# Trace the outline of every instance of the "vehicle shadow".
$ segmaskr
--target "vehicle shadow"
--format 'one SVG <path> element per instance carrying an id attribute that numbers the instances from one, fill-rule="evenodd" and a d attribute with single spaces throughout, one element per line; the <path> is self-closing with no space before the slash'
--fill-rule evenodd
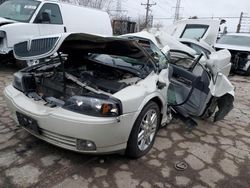
<path id="1" fill-rule="evenodd" d="M 19 68 L 18 68 L 16 64 L 12 62 L 6 63 L 1 63 L 0 61 L 0 71 L 9 71 L 7 72 L 11 71 L 15 72 L 19 70 L 21 69 Z"/>

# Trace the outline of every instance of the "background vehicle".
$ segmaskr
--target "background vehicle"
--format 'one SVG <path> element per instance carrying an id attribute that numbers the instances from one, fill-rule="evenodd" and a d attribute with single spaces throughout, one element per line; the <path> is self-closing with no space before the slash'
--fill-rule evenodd
<path id="1" fill-rule="evenodd" d="M 109 17 L 107 13 L 99 10 L 64 3 L 55 1 L 37 0 L 33 1 L 27 0 L 9 0 L 0 5 L 0 63 L 6 60 L 13 59 L 13 46 L 17 43 L 27 40 L 34 37 L 67 32 L 80 32 L 107 35 L 112 35 L 112 29 Z M 22 66 L 26 66 L 26 62 L 22 61 L 17 62 Z"/>
<path id="2" fill-rule="evenodd" d="M 192 58 L 203 53 L 207 56 L 211 54 L 211 52 L 215 52 L 215 49 L 212 47 L 215 45 L 219 31 L 220 24 L 220 20 L 206 19 L 185 19 L 178 21 L 172 25 L 159 30 L 151 29 L 150 32 L 158 39 L 157 41 L 161 44 L 161 48 L 165 52 L 164 47 L 167 46 L 170 48 L 169 50 L 171 54 L 171 58 L 175 60 L 182 58 Z"/>
<path id="3" fill-rule="evenodd" d="M 218 36 L 220 24 L 220 20 L 206 19 L 185 19 L 178 21 L 172 25 L 163 29 L 163 31 L 176 38 L 177 39 L 190 39 L 195 40 L 200 42 L 204 42 L 211 46 L 213 46 L 216 42 Z"/>
<path id="4" fill-rule="evenodd" d="M 232 72 L 236 73 L 250 76 L 250 34 L 249 34 L 230 33 L 232 34 L 228 34 L 224 35 L 220 38 L 215 46 L 217 50 L 224 49 L 228 49 L 230 52 L 232 56 L 231 61 L 233 65 L 232 68 Z"/>

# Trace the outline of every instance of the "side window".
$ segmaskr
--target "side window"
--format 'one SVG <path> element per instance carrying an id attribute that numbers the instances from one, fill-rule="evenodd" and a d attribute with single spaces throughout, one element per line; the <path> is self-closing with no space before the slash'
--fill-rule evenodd
<path id="1" fill-rule="evenodd" d="M 166 68 L 168 66 L 169 60 L 157 46 L 153 43 L 149 41 L 139 40 L 138 42 L 149 54 L 150 55 L 158 62 L 161 69 L 164 68 Z"/>
<path id="2" fill-rule="evenodd" d="M 62 16 L 60 10 L 59 6 L 57 4 L 47 3 L 43 5 L 43 6 L 39 12 L 34 22 L 34 23 L 51 24 L 63 24 Z"/>

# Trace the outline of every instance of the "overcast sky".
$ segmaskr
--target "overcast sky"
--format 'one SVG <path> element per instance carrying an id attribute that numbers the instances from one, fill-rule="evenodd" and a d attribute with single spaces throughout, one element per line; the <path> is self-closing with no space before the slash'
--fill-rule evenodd
<path id="1" fill-rule="evenodd" d="M 250 0 L 182 0 L 181 5 L 182 9 L 180 11 L 182 17 L 198 16 L 199 17 L 220 17 L 222 18 L 226 16 L 229 17 L 239 17 L 242 10 L 245 14 L 246 12 L 245 16 L 250 16 Z M 160 22 L 165 25 L 170 24 L 174 20 L 162 19 L 156 19 L 159 18 L 169 18 L 173 17 L 174 13 L 174 8 L 176 4 L 176 0 L 151 0 L 150 3 L 156 3 L 158 4 L 152 7 L 152 13 L 154 16 L 154 23 Z M 146 3 L 147 0 L 123 0 L 122 9 L 128 10 L 128 15 L 132 17 L 138 17 L 138 15 L 145 15 L 145 6 L 141 6 L 141 3 Z M 234 32 L 240 19 L 227 19 L 227 24 L 229 31 Z M 245 19 L 244 22 L 249 22 L 249 26 L 246 30 L 250 31 L 250 19 Z"/>

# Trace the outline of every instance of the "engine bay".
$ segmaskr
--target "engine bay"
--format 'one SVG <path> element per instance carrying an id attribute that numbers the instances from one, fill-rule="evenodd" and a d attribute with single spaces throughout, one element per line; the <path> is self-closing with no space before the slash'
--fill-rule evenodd
<path id="1" fill-rule="evenodd" d="M 88 94 L 98 94 L 111 95 L 139 81 L 141 79 L 129 71 L 125 70 L 88 60 L 83 61 L 85 62 L 74 61 L 74 62 L 66 60 L 64 64 L 60 63 L 49 64 L 38 68 L 29 73 L 32 74 L 32 79 L 28 77 L 26 83 L 33 87 L 33 94 L 29 95 L 31 98 L 40 99 L 58 100 L 65 101 L 73 96 L 82 96 Z"/>

